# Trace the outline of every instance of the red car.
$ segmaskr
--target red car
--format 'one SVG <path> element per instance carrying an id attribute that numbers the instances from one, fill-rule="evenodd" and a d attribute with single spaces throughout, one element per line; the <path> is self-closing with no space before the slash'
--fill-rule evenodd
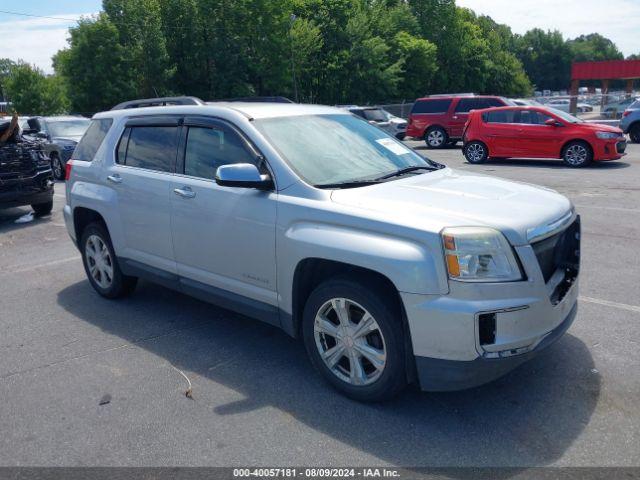
<path id="1" fill-rule="evenodd" d="M 480 96 L 468 94 L 460 94 L 456 95 L 436 95 L 417 99 L 414 103 L 410 114 L 406 132 L 407 136 L 424 139 L 429 148 L 442 148 L 448 144 L 454 144 L 462 138 L 462 133 L 470 111 L 515 104 L 505 98 L 496 96 Z"/>
<path id="2" fill-rule="evenodd" d="M 463 152 L 469 163 L 482 163 L 489 158 L 561 158 L 569 167 L 580 167 L 588 165 L 591 161 L 616 160 L 623 156 L 626 146 L 626 139 L 619 128 L 585 122 L 565 112 L 549 108 L 524 106 L 514 107 L 494 108 L 471 112 L 463 134 Z"/>

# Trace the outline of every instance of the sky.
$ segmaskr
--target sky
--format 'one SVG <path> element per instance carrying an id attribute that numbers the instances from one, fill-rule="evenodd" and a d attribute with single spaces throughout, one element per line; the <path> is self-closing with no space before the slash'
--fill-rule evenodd
<path id="1" fill-rule="evenodd" d="M 573 38 L 582 34 L 599 33 L 613 40 L 625 55 L 640 53 L 640 0 L 539 0 L 457 0 L 458 5 L 470 8 L 478 13 L 491 16 L 495 21 L 509 25 L 515 33 L 523 33 L 534 27 L 560 30 L 566 38 Z M 20 59 L 36 65 L 48 73 L 52 73 L 51 57 L 60 49 L 65 48 L 68 28 L 76 23 L 72 19 L 95 14 L 101 10 L 101 0 L 96 0 L 0 0 L 0 54 L 0 58 Z M 11 15 L 1 11 L 10 11 L 58 18 L 54 19 Z"/>

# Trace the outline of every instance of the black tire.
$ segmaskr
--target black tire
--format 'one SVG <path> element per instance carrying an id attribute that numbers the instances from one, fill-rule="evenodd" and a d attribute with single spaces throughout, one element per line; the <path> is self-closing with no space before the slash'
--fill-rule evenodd
<path id="1" fill-rule="evenodd" d="M 51 155 L 51 166 L 53 173 L 55 179 L 60 180 L 65 180 L 65 166 L 58 154 L 54 152 Z"/>
<path id="2" fill-rule="evenodd" d="M 102 296 L 106 298 L 113 299 L 126 296 L 133 292 L 137 283 L 137 277 L 126 276 L 122 272 L 119 266 L 108 232 L 102 223 L 90 223 L 83 231 L 81 235 L 80 247 L 83 263 L 87 277 L 93 288 Z M 89 238 L 98 237 L 102 242 L 108 251 L 110 258 L 109 265 L 112 270 L 112 275 L 111 280 L 107 286 L 100 285 L 91 273 L 87 251 L 87 245 Z"/>
<path id="3" fill-rule="evenodd" d="M 636 143 L 640 143 L 640 123 L 635 123 L 637 124 L 632 125 L 629 131 L 630 138 L 632 142 Z"/>
<path id="4" fill-rule="evenodd" d="M 48 215 L 51 213 L 53 206 L 53 200 L 44 203 L 36 204 L 31 205 L 32 209 L 34 210 L 35 216 L 39 217 L 43 216 Z"/>
<path id="5" fill-rule="evenodd" d="M 562 155 L 563 160 L 566 165 L 572 168 L 581 168 L 590 164 L 593 159 L 593 152 L 590 146 L 585 141 L 571 141 L 563 148 Z"/>
<path id="6" fill-rule="evenodd" d="M 433 149 L 439 149 L 444 148 L 449 140 L 447 132 L 441 127 L 436 126 L 428 129 L 424 136 L 424 140 L 428 148 Z"/>
<path id="7" fill-rule="evenodd" d="M 468 162 L 472 164 L 481 164 L 486 162 L 488 158 L 489 154 L 488 149 L 483 142 L 476 141 L 472 141 L 464 145 L 463 153 Z"/>
<path id="8" fill-rule="evenodd" d="M 397 135 L 396 133 L 396 138 L 401 141 L 403 141 L 405 139 L 406 135 L 405 133 L 398 133 Z"/>
<path id="9" fill-rule="evenodd" d="M 405 364 L 403 328 L 400 308 L 386 290 L 362 277 L 351 277 L 341 276 L 327 281 L 318 286 L 309 296 L 304 309 L 302 324 L 303 340 L 310 359 L 317 371 L 335 388 L 352 399 L 369 402 L 386 400 L 398 394 L 407 384 Z M 319 350 L 331 346 L 326 344 L 332 337 L 320 337 L 317 341 L 315 332 L 316 314 L 333 299 L 342 298 L 357 303 L 348 308 L 356 319 L 360 306 L 370 313 L 377 325 L 376 330 L 359 338 L 346 335 L 344 345 L 350 342 L 352 351 L 356 349 L 353 345 L 373 346 L 386 354 L 383 367 L 378 369 L 362 355 L 357 361 L 367 384 L 355 385 L 349 381 L 341 379 L 324 361 Z M 348 353 L 343 353 L 333 369 L 342 370 L 342 375 L 347 375 L 343 365 L 349 365 L 349 376 L 353 368 Z M 357 323 L 350 323 L 355 327 L 362 320 L 362 316 Z M 332 318 L 337 322 L 337 317 Z"/>

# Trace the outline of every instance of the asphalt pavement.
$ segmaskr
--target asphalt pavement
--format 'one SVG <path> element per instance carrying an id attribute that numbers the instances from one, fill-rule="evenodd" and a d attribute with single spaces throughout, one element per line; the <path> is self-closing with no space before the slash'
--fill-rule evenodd
<path id="1" fill-rule="evenodd" d="M 25 223 L 14 223 L 31 209 L 0 210 L 0 465 L 9 466 L 346 466 L 395 465 L 414 466 L 638 466 L 640 454 L 640 145 L 630 145 L 626 158 L 574 171 L 558 161 L 502 160 L 479 166 L 466 164 L 458 147 L 437 151 L 426 150 L 421 142 L 407 142 L 422 154 L 455 168 L 551 187 L 570 197 L 582 216 L 583 242 L 579 315 L 567 335 L 545 353 L 496 382 L 467 392 L 423 393 L 412 387 L 394 401 L 376 405 L 355 403 L 334 392 L 313 371 L 300 344 L 277 329 L 144 281 L 132 297 L 114 302 L 98 297 L 86 280 L 79 254 L 68 238 L 62 216 L 64 184 L 57 183 L 53 215 Z M 184 395 L 191 381 L 193 398 Z"/>

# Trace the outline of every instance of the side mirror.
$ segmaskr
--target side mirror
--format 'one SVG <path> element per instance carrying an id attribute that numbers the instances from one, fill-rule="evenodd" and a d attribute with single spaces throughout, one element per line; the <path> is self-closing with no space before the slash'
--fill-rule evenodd
<path id="1" fill-rule="evenodd" d="M 274 187 L 272 179 L 267 175 L 261 175 L 258 169 L 255 165 L 247 163 L 241 163 L 239 164 L 230 164 L 221 166 L 216 170 L 215 180 L 218 185 L 230 187 L 252 188 L 262 190 L 269 190 Z"/>
<path id="2" fill-rule="evenodd" d="M 552 118 L 548 119 L 543 123 L 548 126 L 552 126 L 557 127 L 562 125 L 560 124 L 559 123 L 559 122 Z"/>

